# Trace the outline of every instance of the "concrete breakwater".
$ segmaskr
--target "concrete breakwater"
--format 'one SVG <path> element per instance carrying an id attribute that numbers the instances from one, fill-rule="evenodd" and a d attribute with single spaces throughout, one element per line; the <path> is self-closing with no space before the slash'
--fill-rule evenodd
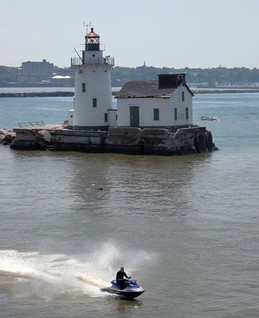
<path id="1" fill-rule="evenodd" d="M 74 91 L 67 90 L 63 89 L 65 90 L 51 91 L 36 91 L 12 92 L 0 92 L 0 98 L 9 98 L 30 97 L 70 97 L 74 96 Z M 191 88 L 192 92 L 195 94 L 211 94 L 232 93 L 257 93 L 259 92 L 259 88 L 211 88 L 213 89 L 205 88 Z M 113 89 L 112 94 L 114 97 L 118 93 L 119 89 L 120 88 L 116 89 Z"/>
<path id="2" fill-rule="evenodd" d="M 55 126 L 47 126 L 27 128 L 19 128 L 13 129 L 16 135 L 10 146 L 12 149 L 23 150 L 43 150 L 66 151 L 72 151 L 92 153 L 119 153 L 145 155 L 180 155 L 197 153 L 210 152 L 218 149 L 213 142 L 211 132 L 200 126 L 194 126 L 186 128 L 179 128 L 176 132 L 172 133 L 167 129 L 163 128 L 151 128 L 115 127 L 109 128 L 108 131 L 94 131 L 72 130 L 60 125 Z"/>
<path id="3" fill-rule="evenodd" d="M 0 130 L 0 144 L 9 145 L 11 144 L 14 139 L 16 134 L 15 133 L 13 130 L 1 129 Z"/>
<path id="4" fill-rule="evenodd" d="M 194 94 L 225 94 L 242 93 L 257 93 L 259 92 L 259 88 L 255 88 L 257 87 L 253 88 L 193 88 L 191 89 Z"/>
<path id="5" fill-rule="evenodd" d="M 55 91 L 51 92 L 12 92 L 0 93 L 0 98 L 12 98 L 29 97 L 67 97 L 74 96 L 74 92 L 66 91 Z"/>

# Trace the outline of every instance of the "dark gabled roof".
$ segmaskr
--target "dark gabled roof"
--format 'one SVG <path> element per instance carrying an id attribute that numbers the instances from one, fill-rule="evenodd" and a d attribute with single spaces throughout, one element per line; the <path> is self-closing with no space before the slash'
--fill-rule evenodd
<path id="1" fill-rule="evenodd" d="M 132 81 L 126 82 L 116 96 L 118 99 L 129 98 L 141 98 L 167 96 L 171 96 L 174 92 L 176 89 L 176 87 L 172 88 L 159 88 L 159 81 L 154 80 L 152 80 L 147 81 Z"/>
<path id="2" fill-rule="evenodd" d="M 136 98 L 150 98 L 169 97 L 175 92 L 177 88 L 181 85 L 185 86 L 192 95 L 194 95 L 193 94 L 185 82 L 176 85 L 172 87 L 165 87 L 161 86 L 161 82 L 157 80 L 148 80 L 144 81 L 132 81 L 126 82 L 119 92 L 117 93 L 116 97 L 117 99 Z"/>

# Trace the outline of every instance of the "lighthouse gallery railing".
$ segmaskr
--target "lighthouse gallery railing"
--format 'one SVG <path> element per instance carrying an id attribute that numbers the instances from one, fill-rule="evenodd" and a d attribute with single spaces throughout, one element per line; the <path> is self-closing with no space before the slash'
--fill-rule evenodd
<path id="1" fill-rule="evenodd" d="M 76 65 L 89 64 L 105 64 L 109 65 L 114 66 L 114 57 L 106 56 L 108 57 L 94 59 L 88 58 L 90 59 L 85 59 L 84 64 L 82 59 L 78 57 L 73 57 L 71 60 L 71 65 L 76 66 Z"/>

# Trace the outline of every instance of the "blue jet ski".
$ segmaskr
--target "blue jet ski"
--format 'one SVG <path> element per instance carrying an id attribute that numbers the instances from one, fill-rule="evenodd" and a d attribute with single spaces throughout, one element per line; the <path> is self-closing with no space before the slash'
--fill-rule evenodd
<path id="1" fill-rule="evenodd" d="M 125 279 L 125 288 L 121 289 L 119 284 L 118 284 L 116 280 L 112 280 L 111 282 L 112 286 L 111 287 L 103 288 L 102 287 L 101 291 L 106 292 L 108 292 L 112 294 L 115 294 L 124 298 L 132 299 L 137 297 L 142 294 L 145 290 L 141 287 L 138 285 L 137 281 L 131 278 L 127 278 L 129 279 Z"/>

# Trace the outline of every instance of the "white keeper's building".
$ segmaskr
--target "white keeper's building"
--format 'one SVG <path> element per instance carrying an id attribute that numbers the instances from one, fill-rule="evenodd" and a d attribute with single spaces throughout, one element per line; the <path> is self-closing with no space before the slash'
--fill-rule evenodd
<path id="1" fill-rule="evenodd" d="M 187 85 L 185 79 L 185 74 L 160 74 L 157 81 L 129 81 L 124 85 L 117 95 L 117 102 L 118 116 L 117 125 L 122 126 L 139 127 L 143 128 L 148 127 L 165 127 L 169 128 L 173 126 L 187 126 L 191 125 L 193 121 L 192 112 L 192 100 L 193 94 Z"/>

